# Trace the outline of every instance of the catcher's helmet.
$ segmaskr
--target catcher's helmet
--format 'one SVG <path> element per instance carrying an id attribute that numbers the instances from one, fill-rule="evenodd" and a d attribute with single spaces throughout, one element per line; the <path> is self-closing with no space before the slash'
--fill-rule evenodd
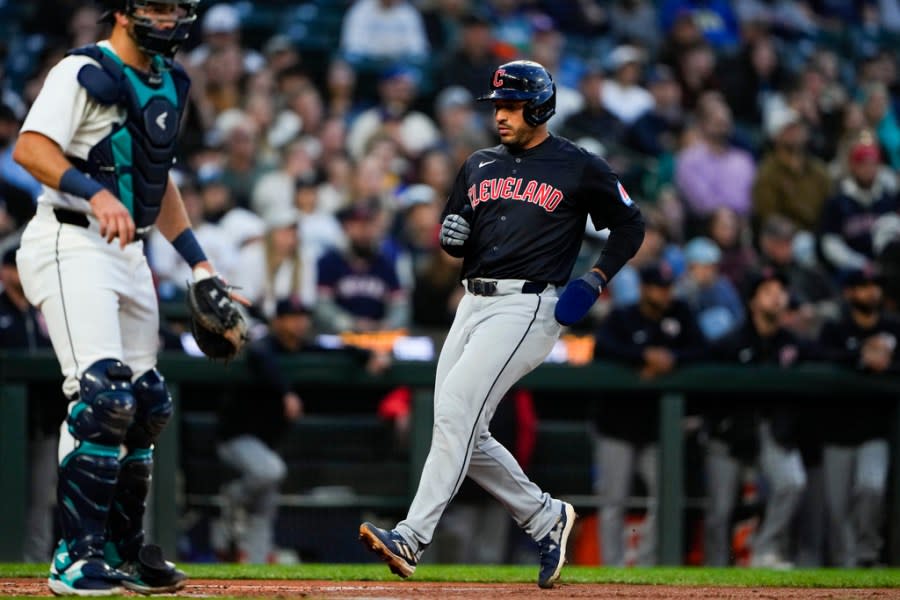
<path id="1" fill-rule="evenodd" d="M 101 21 L 111 21 L 114 13 L 120 10 L 133 20 L 134 26 L 134 37 L 139 48 L 144 52 L 151 55 L 173 56 L 181 45 L 187 38 L 193 24 L 197 17 L 197 10 L 200 0 L 100 0 L 100 5 L 104 11 L 101 17 Z M 152 20 L 136 14 L 136 10 L 150 5 L 172 5 L 178 9 L 174 18 L 174 26 L 170 28 L 155 27 Z"/>
<path id="2" fill-rule="evenodd" d="M 540 63 L 524 60 L 520 60 L 506 63 L 498 67 L 492 76 L 490 92 L 478 98 L 478 100 L 527 100 L 523 112 L 524 120 L 530 125 L 535 127 L 546 122 L 555 114 L 556 96 L 556 87 L 549 72 Z"/>

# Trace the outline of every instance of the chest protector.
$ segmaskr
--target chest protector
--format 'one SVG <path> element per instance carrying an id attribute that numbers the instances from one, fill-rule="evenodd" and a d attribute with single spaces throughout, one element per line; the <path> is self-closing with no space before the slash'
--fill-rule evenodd
<path id="1" fill-rule="evenodd" d="M 174 163 L 178 130 L 190 86 L 190 80 L 182 68 L 169 59 L 154 56 L 150 73 L 141 72 L 126 65 L 110 51 L 95 45 L 70 50 L 71 55 L 85 55 L 98 62 L 99 66 L 91 64 L 83 66 L 78 73 L 78 80 L 93 100 L 104 106 L 119 105 L 126 111 L 125 122 L 113 125 L 111 132 L 90 150 L 87 160 L 69 157 L 76 167 L 89 174 L 117 196 L 130 212 L 138 228 L 147 227 L 156 221 L 167 186 L 169 170 Z"/>

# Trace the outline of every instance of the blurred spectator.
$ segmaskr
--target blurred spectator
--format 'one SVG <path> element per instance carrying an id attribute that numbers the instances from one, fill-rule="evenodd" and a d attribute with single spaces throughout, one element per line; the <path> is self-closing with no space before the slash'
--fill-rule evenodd
<path id="1" fill-rule="evenodd" d="M 236 51 L 239 59 L 240 71 L 244 73 L 253 73 L 264 67 L 265 59 L 261 54 L 254 50 L 242 47 L 241 38 L 241 14 L 234 4 L 220 3 L 212 6 L 206 11 L 201 20 L 202 43 L 189 53 L 188 64 L 194 66 L 204 65 L 212 55 L 226 51 Z"/>
<path id="2" fill-rule="evenodd" d="M 728 333 L 743 322 L 744 311 L 740 296 L 732 283 L 719 273 L 719 263 L 721 259 L 721 252 L 715 242 L 705 237 L 696 237 L 689 241 L 684 248 L 684 252 L 687 271 L 677 282 L 675 290 L 676 297 L 685 301 L 696 316 L 698 324 L 707 341 L 713 341 Z"/>
<path id="3" fill-rule="evenodd" d="M 655 517 L 658 494 L 658 446 L 658 412 L 654 393 L 631 392 L 625 403 L 609 394 L 600 403 L 596 422 L 600 435 L 595 451 L 595 465 L 599 475 L 598 488 L 603 504 L 600 521 L 600 534 L 604 566 L 624 566 L 626 529 L 625 522 L 626 503 L 635 473 L 640 473 L 648 492 L 649 506 L 637 559 L 639 565 L 649 565 L 655 562 Z M 603 322 L 595 335 L 594 360 L 621 362 L 636 367 L 642 378 L 651 379 L 668 373 L 677 367 L 704 358 L 705 342 L 694 316 L 687 305 L 673 296 L 674 277 L 667 263 L 653 263 L 641 268 L 640 301 L 635 305 L 614 309 Z"/>
<path id="4" fill-rule="evenodd" d="M 479 114 L 475 112 L 475 103 L 472 95 L 465 87 L 455 85 L 442 89 L 435 100 L 434 112 L 440 131 L 440 136 L 437 145 L 445 149 L 452 150 L 458 144 L 472 149 L 466 155 L 470 154 L 475 149 L 490 145 L 491 140 L 484 122 Z"/>
<path id="5" fill-rule="evenodd" d="M 503 61 L 495 51 L 495 41 L 493 37 L 489 20 L 486 15 L 476 9 L 463 14 L 461 21 L 461 30 L 459 43 L 440 70 L 442 78 L 441 86 L 460 85 L 469 90 L 473 97 L 477 97 L 484 93 L 490 82 L 497 64 Z M 481 105 L 481 112 L 486 116 L 490 115 L 491 106 L 486 103 Z"/>
<path id="6" fill-rule="evenodd" d="M 5 227 L 0 221 L 0 240 L 6 227 L 20 228 L 34 215 L 36 201 L 42 190 L 41 183 L 12 159 L 12 151 L 24 114 L 18 112 L 11 102 L 3 101 L 0 104 L 0 204 L 5 205 L 5 210 L 0 207 L 0 212 L 5 212 L 11 222 Z"/>
<path id="7" fill-rule="evenodd" d="M 356 115 L 355 91 L 357 78 L 356 73 L 349 63 L 339 58 L 335 58 L 329 64 L 326 76 L 325 94 L 326 98 L 326 114 L 331 118 L 339 118 L 343 120 L 346 126 Z"/>
<path id="8" fill-rule="evenodd" d="M 897 212 L 900 207 L 898 203 L 898 188 L 896 175 L 890 168 L 882 167 L 880 150 L 873 137 L 869 135 L 859 140 L 849 151 L 849 174 L 838 182 L 836 193 L 826 201 L 823 212 L 821 231 L 821 252 L 831 268 L 837 271 L 846 271 L 871 267 L 875 257 L 872 242 L 872 229 L 877 218 L 882 215 Z"/>
<path id="9" fill-rule="evenodd" d="M 366 147 L 372 137 L 381 130 L 386 131 L 399 145 L 405 155 L 411 158 L 418 156 L 423 150 L 435 144 L 439 138 L 439 131 L 431 118 L 421 112 L 411 109 L 417 94 L 417 75 L 410 67 L 392 66 L 382 72 L 378 86 L 379 104 L 359 114 L 351 125 L 347 138 L 347 147 L 352 157 L 358 160 L 365 154 Z"/>
<path id="10" fill-rule="evenodd" d="M 353 183 L 354 165 L 348 156 L 343 153 L 336 153 L 323 163 L 324 173 L 324 180 L 320 183 L 318 191 L 318 209 L 329 214 L 334 214 L 349 203 L 353 195 L 352 189 Z"/>
<path id="11" fill-rule="evenodd" d="M 750 192 L 756 170 L 752 157 L 745 151 L 733 145 L 729 140 L 733 130 L 731 111 L 718 94 L 708 94 L 698 108 L 698 127 L 700 135 L 698 142 L 683 149 L 676 158 L 675 181 L 691 216 L 696 219 L 707 219 L 714 210 L 726 205 L 742 217 L 749 215 L 751 204 Z"/>
<path id="12" fill-rule="evenodd" d="M 593 67 L 588 69 L 582 77 L 579 85 L 581 93 L 585 100 L 583 108 L 578 112 L 566 118 L 559 130 L 560 135 L 576 141 L 586 136 L 600 142 L 609 151 L 622 143 L 625 135 L 625 124 L 606 107 L 603 101 L 604 90 L 608 82 L 599 68 Z"/>
<path id="13" fill-rule="evenodd" d="M 719 90 L 720 86 L 717 80 L 717 57 L 712 48 L 704 42 L 700 42 L 685 48 L 679 55 L 674 67 L 682 89 L 682 99 L 685 110 L 702 110 L 699 106 L 700 100 L 707 92 Z"/>
<path id="14" fill-rule="evenodd" d="M 285 207 L 275 206 L 263 216 L 265 227 L 265 236 L 247 244 L 239 251 L 231 283 L 241 289 L 241 294 L 252 302 L 256 317 L 263 320 L 274 314 L 276 299 L 296 295 L 304 305 L 313 306 L 316 298 L 316 262 L 308 251 L 301 246 L 298 234 L 299 211 L 291 204 Z"/>
<path id="15" fill-rule="evenodd" d="M 237 249 L 225 231 L 217 224 L 207 222 L 204 216 L 204 199 L 195 183 L 186 177 L 178 184 L 186 211 L 196 237 L 203 246 L 205 253 L 215 263 L 218 272 L 230 282 L 237 255 Z M 171 300 L 177 295 L 180 299 L 192 277 L 192 270 L 184 260 L 155 227 L 146 245 L 149 263 L 156 279 L 158 292 L 163 299 Z M 213 187 L 220 184 L 216 179 L 205 181 L 204 186 Z"/>
<path id="16" fill-rule="evenodd" d="M 662 214 L 651 207 L 644 207 L 642 210 L 645 222 L 645 235 L 642 244 L 635 255 L 620 271 L 607 288 L 612 297 L 613 307 L 625 307 L 635 304 L 639 301 L 641 285 L 639 271 L 645 267 L 661 262 L 666 263 L 672 270 L 675 277 L 680 275 L 679 267 L 683 262 L 683 256 L 680 247 L 671 241 L 672 233 L 667 229 L 668 224 Z"/>
<path id="17" fill-rule="evenodd" d="M 900 169 L 900 126 L 891 103 L 891 98 L 887 88 L 883 83 L 878 82 L 869 85 L 863 89 L 862 98 L 864 112 L 868 125 L 875 130 L 880 144 L 884 148 L 886 155 L 886 162 L 895 169 Z"/>
<path id="18" fill-rule="evenodd" d="M 845 398 L 830 398 L 825 407 L 824 430 L 825 442 L 824 455 L 825 494 L 829 517 L 829 544 L 833 565 L 839 567 L 871 567 L 880 563 L 883 540 L 882 530 L 889 464 L 888 423 L 885 419 L 872 418 L 872 414 L 888 414 L 891 410 L 891 398 L 868 398 L 866 412 L 849 410 Z M 900 373 L 900 353 L 896 349 L 900 333 L 900 321 L 883 312 L 883 296 L 879 277 L 872 269 L 848 271 L 844 280 L 844 298 L 847 307 L 839 320 L 825 324 L 820 340 L 825 359 L 868 373 Z"/>
<path id="19" fill-rule="evenodd" d="M 416 275 L 412 290 L 412 313 L 411 317 L 413 326 L 427 329 L 444 336 L 453 321 L 458 304 L 466 292 L 460 283 L 461 260 L 451 256 L 437 246 L 424 258 Z"/>
<path id="20" fill-rule="evenodd" d="M 786 82 L 787 74 L 779 56 L 775 38 L 765 35 L 751 44 L 745 44 L 735 56 L 725 59 L 719 66 L 718 78 L 721 82 L 721 89 L 739 125 L 761 128 L 763 109 L 771 97 L 782 89 Z"/>
<path id="21" fill-rule="evenodd" d="M 216 524 L 225 531 L 215 531 L 211 537 L 214 548 L 223 558 L 240 562 L 262 564 L 274 562 L 274 528 L 277 515 L 279 490 L 288 470 L 279 452 L 280 442 L 292 424 L 303 416 L 303 404 L 279 366 L 279 357 L 302 354 L 309 344 L 310 310 L 295 297 L 278 299 L 270 327 L 270 333 L 250 343 L 246 348 L 247 366 L 254 382 L 253 395 L 241 390 L 229 396 L 222 404 L 219 417 L 217 454 L 224 463 L 238 472 L 238 477 L 223 486 L 222 494 L 225 504 L 222 510 L 222 523 Z M 231 544 L 236 545 L 236 556 L 228 556 Z"/>
<path id="22" fill-rule="evenodd" d="M 563 34 L 556 26 L 551 18 L 543 14 L 536 14 L 531 17 L 532 27 L 532 38 L 527 58 L 541 64 L 550 72 L 555 74 L 554 81 L 556 88 L 556 111 L 548 123 L 551 132 L 556 130 L 568 117 L 581 109 L 586 101 L 576 87 L 584 69 L 583 61 L 571 52 L 566 52 L 566 44 Z"/>
<path id="23" fill-rule="evenodd" d="M 490 15 L 494 35 L 506 56 L 506 61 L 518 56 L 527 56 L 530 52 L 530 43 L 533 31 L 532 11 L 520 0 L 487 0 L 487 5 Z"/>
<path id="24" fill-rule="evenodd" d="M 260 177 L 270 168 L 259 160 L 259 132 L 255 123 L 243 111 L 230 111 L 220 116 L 216 126 L 221 130 L 224 140 L 225 161 L 222 167 L 222 178 L 229 189 L 235 205 L 244 208 L 250 208 L 253 189 Z"/>
<path id="25" fill-rule="evenodd" d="M 316 153 L 318 149 L 318 141 L 312 137 L 305 137 L 294 141 L 286 145 L 281 151 L 279 168 L 268 172 L 260 176 L 252 190 L 250 208 L 259 215 L 264 215 L 273 210 L 285 209 L 294 202 L 294 198 L 296 183 L 299 179 L 316 179 Z"/>
<path id="26" fill-rule="evenodd" d="M 760 261 L 763 266 L 767 266 L 780 272 L 787 282 L 790 298 L 789 308 L 785 312 L 782 324 L 796 334 L 809 339 L 815 338 L 821 326 L 826 319 L 836 317 L 837 309 L 835 298 L 835 291 L 828 276 L 816 265 L 805 264 L 797 260 L 795 250 L 799 236 L 795 225 L 784 217 L 776 215 L 764 221 L 759 237 Z"/>
<path id="27" fill-rule="evenodd" d="M 795 110 L 788 107 L 776 108 L 767 118 L 766 132 L 773 146 L 763 159 L 753 185 L 753 216 L 756 231 L 770 215 L 781 215 L 792 221 L 799 230 L 815 231 L 818 227 L 824 203 L 831 189 L 831 182 L 824 164 L 818 159 L 810 155 L 806 147 L 808 136 L 807 126 Z"/>
<path id="28" fill-rule="evenodd" d="M 279 33 L 271 36 L 265 43 L 263 47 L 263 53 L 265 57 L 267 71 L 274 73 L 293 66 L 299 65 L 301 61 L 301 57 L 296 46 L 290 37 L 284 34 Z"/>
<path id="29" fill-rule="evenodd" d="M 332 249 L 318 260 L 318 302 L 315 306 L 316 325 L 324 332 L 337 333 L 348 331 L 361 332 L 406 328 L 409 321 L 407 292 L 401 287 L 395 265 L 388 257 L 379 251 L 383 234 L 383 217 L 378 208 L 370 203 L 359 203 L 341 210 L 338 214 L 348 242 L 346 250 Z"/>
<path id="30" fill-rule="evenodd" d="M 775 394 L 764 401 L 755 396 L 751 399 L 735 398 L 727 404 L 712 403 L 707 419 L 712 437 L 722 442 L 708 446 L 707 466 L 708 490 L 712 514 L 707 516 L 707 539 L 711 540 L 712 564 L 728 564 L 722 553 L 729 547 L 728 536 L 740 466 L 737 457 L 755 450 L 750 431 L 734 429 L 752 427 L 754 410 L 759 410 L 762 415 L 758 441 L 760 466 L 768 485 L 764 519 L 754 539 L 752 566 L 785 569 L 794 566 L 788 561 L 790 525 L 806 485 L 807 477 L 797 443 L 795 403 L 780 395 Z M 746 287 L 748 316 L 744 325 L 718 342 L 713 348 L 712 357 L 742 364 L 772 364 L 784 367 L 793 366 L 802 356 L 802 348 L 797 338 L 780 324 L 788 307 L 787 280 L 776 270 L 768 268 L 749 276 Z M 735 444 L 745 445 L 743 452 Z"/>
<path id="31" fill-rule="evenodd" d="M 418 273 L 428 261 L 438 244 L 439 221 L 440 211 L 434 189 L 424 184 L 414 184 L 406 188 L 400 195 L 398 199 L 399 208 L 393 233 L 384 244 L 384 251 L 393 258 L 401 285 L 408 290 L 412 290 Z"/>
<path id="32" fill-rule="evenodd" d="M 647 111 L 653 107 L 653 96 L 640 84 L 642 67 L 645 59 L 644 52 L 641 48 L 631 45 L 620 45 L 611 52 L 607 59 L 607 65 L 612 77 L 606 80 L 602 88 L 602 98 L 604 106 L 621 121 L 627 125 L 631 124 Z"/>
<path id="33" fill-rule="evenodd" d="M 319 208 L 320 189 L 314 177 L 302 177 L 297 179 L 295 186 L 294 205 L 299 212 L 299 232 L 303 254 L 308 254 L 312 259 L 317 261 L 327 250 L 343 243 L 343 232 L 337 219 L 333 213 Z"/>
<path id="34" fill-rule="evenodd" d="M 54 541 L 53 513 L 56 497 L 46 491 L 56 487 L 58 433 L 60 424 L 65 419 L 67 402 L 60 389 L 57 381 L 47 383 L 28 383 L 27 423 L 28 481 L 27 510 L 25 516 L 23 547 L 23 561 L 31 563 L 44 563 L 49 559 Z M 29 304 L 23 292 L 16 263 L 17 243 L 4 249 L 0 260 L 0 350 L 14 350 L 25 352 L 51 349 L 51 342 L 41 314 Z"/>
<path id="35" fill-rule="evenodd" d="M 728 278 L 735 287 L 739 289 L 743 284 L 745 276 L 748 271 L 756 267 L 758 259 L 751 243 L 748 229 L 744 223 L 730 207 L 720 207 L 711 214 L 706 230 L 710 239 L 716 243 L 722 253 L 719 265 L 719 270 L 722 275 Z"/>
<path id="36" fill-rule="evenodd" d="M 659 7 L 659 16 L 663 33 L 671 30 L 677 19 L 682 18 L 685 13 L 691 17 L 707 41 L 718 49 L 727 50 L 737 45 L 739 32 L 737 17 L 728 0 L 664 0 Z"/>
<path id="37" fill-rule="evenodd" d="M 341 32 L 340 48 L 345 58 L 353 64 L 362 60 L 384 60 L 417 62 L 427 58 L 429 47 L 422 18 L 417 8 L 406 0 L 357 0 L 344 16 Z"/>
<path id="38" fill-rule="evenodd" d="M 828 168 L 833 181 L 838 181 L 849 174 L 849 157 L 850 149 L 857 144 L 861 136 L 868 130 L 865 115 L 861 104 L 857 102 L 849 102 L 844 105 L 841 117 L 841 124 L 835 139 L 835 155 Z"/>
<path id="39" fill-rule="evenodd" d="M 611 33 L 619 40 L 631 40 L 652 51 L 656 50 L 661 37 L 658 25 L 655 3 L 649 0 L 617 0 L 608 8 Z"/>
<path id="40" fill-rule="evenodd" d="M 676 151 L 678 140 L 685 125 L 685 116 L 681 101 L 681 89 L 671 68 L 660 64 L 652 68 L 647 79 L 647 87 L 653 99 L 653 106 L 642 114 L 630 127 L 628 133 L 628 145 L 637 151 L 658 158 L 664 154 L 672 156 Z"/>

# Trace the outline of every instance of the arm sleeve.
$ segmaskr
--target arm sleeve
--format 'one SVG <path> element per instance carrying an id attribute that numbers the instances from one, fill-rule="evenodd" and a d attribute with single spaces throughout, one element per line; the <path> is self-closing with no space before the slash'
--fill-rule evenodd
<path id="1" fill-rule="evenodd" d="M 21 128 L 21 132 L 31 131 L 41 134 L 57 143 L 64 152 L 69 146 L 85 116 L 89 99 L 86 91 L 77 79 L 80 69 L 91 60 L 84 57 L 69 56 L 65 58 L 48 72 L 42 88 L 34 102 Z"/>
<path id="2" fill-rule="evenodd" d="M 598 231 L 607 227 L 611 230 L 606 244 L 596 265 L 607 276 L 607 283 L 637 251 L 643 241 L 644 231 L 644 222 L 638 206 L 633 202 L 615 174 L 601 158 L 592 155 L 583 172 L 584 193 L 583 200 L 586 204 L 594 226 Z"/>
<path id="3" fill-rule="evenodd" d="M 465 204 L 469 202 L 466 187 L 466 165 L 463 165 L 460 169 L 454 182 L 452 190 L 440 217 L 440 223 L 450 214 L 459 214 L 462 210 Z M 445 252 L 453 257 L 460 258 L 465 255 L 466 243 L 461 246 L 453 246 L 441 244 Z"/>

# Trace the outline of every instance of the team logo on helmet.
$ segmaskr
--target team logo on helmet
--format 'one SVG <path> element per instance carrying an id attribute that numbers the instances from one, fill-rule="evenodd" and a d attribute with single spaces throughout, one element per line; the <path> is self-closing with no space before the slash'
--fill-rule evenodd
<path id="1" fill-rule="evenodd" d="M 506 70 L 502 68 L 498 68 L 495 72 L 492 82 L 492 85 L 497 88 L 502 87 L 503 85 L 503 78 L 506 74 Z"/>

